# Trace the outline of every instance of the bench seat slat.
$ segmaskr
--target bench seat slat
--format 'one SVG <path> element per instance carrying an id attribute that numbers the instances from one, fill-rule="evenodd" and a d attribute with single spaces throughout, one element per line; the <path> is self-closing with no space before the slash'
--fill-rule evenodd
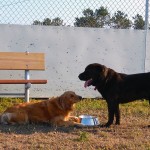
<path id="1" fill-rule="evenodd" d="M 40 80 L 36 79 L 38 80 L 0 80 L 0 84 L 25 84 L 29 83 L 34 84 L 46 84 L 47 82 L 47 80 Z"/>

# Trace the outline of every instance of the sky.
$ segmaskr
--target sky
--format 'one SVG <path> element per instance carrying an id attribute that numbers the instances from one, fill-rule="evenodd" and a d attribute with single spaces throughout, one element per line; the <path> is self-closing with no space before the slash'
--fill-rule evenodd
<path id="1" fill-rule="evenodd" d="M 146 0 L 0 0 L 0 23 L 3 24 L 28 24 L 28 25 L 32 24 L 34 20 L 37 20 L 42 21 L 46 18 L 54 19 L 55 17 L 59 17 L 63 20 L 66 25 L 73 25 L 74 22 L 76 17 L 81 17 L 82 15 L 83 10 L 87 9 L 88 8 L 92 9 L 94 11 L 102 6 L 106 7 L 112 16 L 117 10 L 119 10 L 128 14 L 129 18 L 132 19 L 137 13 L 141 15 L 145 18 L 145 6 Z"/>

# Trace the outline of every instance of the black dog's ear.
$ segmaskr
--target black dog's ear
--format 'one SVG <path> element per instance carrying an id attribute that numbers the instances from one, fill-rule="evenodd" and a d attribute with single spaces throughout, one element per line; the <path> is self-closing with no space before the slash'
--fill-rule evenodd
<path id="1" fill-rule="evenodd" d="M 108 68 L 104 66 L 103 69 L 103 73 L 105 77 L 107 76 L 109 68 L 108 70 Z"/>
<path id="2" fill-rule="evenodd" d="M 96 68 L 96 72 L 101 76 L 106 77 L 108 73 L 108 69 L 109 70 L 106 66 L 102 65 L 99 65 L 94 68 Z"/>

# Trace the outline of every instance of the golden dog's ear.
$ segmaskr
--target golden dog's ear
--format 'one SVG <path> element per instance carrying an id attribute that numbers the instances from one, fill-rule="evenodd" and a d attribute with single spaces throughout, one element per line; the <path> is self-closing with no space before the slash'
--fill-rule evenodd
<path id="1" fill-rule="evenodd" d="M 60 96 L 59 99 L 59 108 L 63 110 L 68 110 L 72 109 L 73 105 L 73 103 L 70 98 L 68 98 L 64 96 Z"/>
<path id="2" fill-rule="evenodd" d="M 64 104 L 62 97 L 58 97 L 58 101 L 57 105 L 59 109 L 64 110 L 65 109 Z"/>

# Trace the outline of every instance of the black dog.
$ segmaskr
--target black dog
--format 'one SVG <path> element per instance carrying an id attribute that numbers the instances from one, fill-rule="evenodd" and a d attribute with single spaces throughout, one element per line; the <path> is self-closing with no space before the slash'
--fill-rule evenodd
<path id="1" fill-rule="evenodd" d="M 148 99 L 150 104 L 150 73 L 144 73 L 128 75 L 126 74 L 118 73 L 111 69 L 106 67 L 106 66 L 100 64 L 94 63 L 95 64 L 91 64 L 86 67 L 84 72 L 79 75 L 79 79 L 85 81 L 86 81 L 84 85 L 86 87 L 91 85 L 93 86 L 101 93 L 102 97 L 106 100 L 108 107 L 108 122 L 104 125 L 102 126 L 108 127 L 113 123 L 114 117 L 115 115 L 116 119 L 116 124 L 120 125 L 120 119 L 119 104 L 131 102 L 135 100 L 142 99 Z"/>

